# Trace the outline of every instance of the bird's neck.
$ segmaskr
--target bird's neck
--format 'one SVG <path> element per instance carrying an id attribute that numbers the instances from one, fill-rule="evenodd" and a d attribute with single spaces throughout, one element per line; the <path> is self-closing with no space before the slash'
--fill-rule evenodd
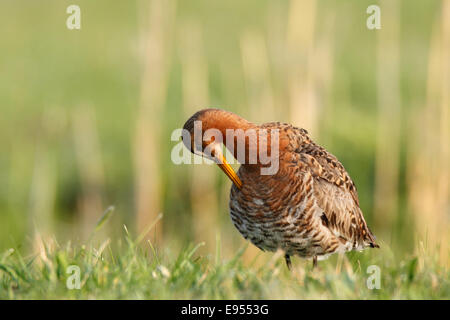
<path id="1" fill-rule="evenodd" d="M 208 135 L 208 130 L 212 134 L 220 134 L 222 138 L 222 142 L 238 161 L 249 170 L 260 168 L 262 166 L 271 166 L 276 157 L 277 161 L 286 140 L 281 132 L 276 127 L 272 128 L 261 127 L 233 113 L 227 111 L 216 109 L 210 109 L 200 117 L 205 135 Z"/>

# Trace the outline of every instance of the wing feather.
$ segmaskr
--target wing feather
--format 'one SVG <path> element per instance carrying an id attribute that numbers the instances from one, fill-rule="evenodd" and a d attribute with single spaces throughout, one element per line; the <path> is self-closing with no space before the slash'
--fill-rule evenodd
<path id="1" fill-rule="evenodd" d="M 359 201 L 355 185 L 341 163 L 331 154 L 323 148 L 310 142 L 309 148 L 305 148 L 301 154 L 301 161 L 306 164 L 314 178 L 314 192 L 316 200 L 319 206 L 323 211 L 328 221 L 327 226 L 332 231 L 335 236 L 344 241 L 353 242 L 353 247 L 366 246 L 378 246 L 364 219 L 362 212 L 359 206 Z"/>

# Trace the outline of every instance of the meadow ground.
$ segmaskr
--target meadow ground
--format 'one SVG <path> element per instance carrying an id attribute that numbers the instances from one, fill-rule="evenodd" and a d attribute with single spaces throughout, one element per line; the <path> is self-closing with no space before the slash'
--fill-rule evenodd
<path id="1" fill-rule="evenodd" d="M 86 245 L 58 244 L 55 239 L 37 240 L 37 253 L 29 256 L 21 256 L 20 250 L 10 249 L 0 255 L 0 299 L 448 299 L 450 295 L 449 271 L 438 264 L 437 257 L 429 254 L 425 245 L 421 244 L 422 250 L 416 255 L 398 257 L 384 244 L 380 250 L 367 250 L 361 253 L 351 252 L 344 257 L 334 256 L 327 260 L 319 262 L 319 268 L 313 269 L 310 261 L 294 259 L 294 272 L 288 272 L 281 253 L 259 255 L 252 263 L 244 264 L 242 255 L 248 246 L 243 246 L 231 260 L 221 258 L 221 244 L 218 240 L 215 255 L 201 255 L 196 252 L 202 244 L 187 246 L 178 253 L 172 253 L 169 249 L 159 250 L 142 237 L 133 238 L 125 228 L 124 237 L 113 242 L 109 239 L 96 245 L 91 241 Z M 376 275 L 378 271 L 380 281 L 377 289 Z M 77 290 L 77 274 L 80 282 Z"/>

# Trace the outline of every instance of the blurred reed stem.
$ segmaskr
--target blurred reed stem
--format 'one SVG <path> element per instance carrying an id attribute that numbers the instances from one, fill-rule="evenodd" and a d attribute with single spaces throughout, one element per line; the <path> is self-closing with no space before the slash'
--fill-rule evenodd
<path id="1" fill-rule="evenodd" d="M 444 222 L 437 222 L 442 229 L 442 234 L 440 248 L 440 258 L 443 263 L 446 263 L 447 267 L 450 265 L 450 181 L 450 0 L 442 0 L 442 13 L 441 17 L 442 25 L 442 32 L 441 37 L 443 52 L 442 80 L 441 84 L 442 98 L 440 106 L 441 110 L 440 125 L 441 148 L 440 161 L 440 166 L 442 170 L 439 181 L 439 202 L 442 210 L 440 220 Z"/>
<path id="2" fill-rule="evenodd" d="M 201 26 L 197 22 L 188 20 L 182 24 L 179 33 L 180 55 L 182 70 L 182 87 L 183 99 L 184 119 L 187 119 L 198 110 L 209 107 L 209 87 L 208 64 L 204 49 L 204 43 Z M 205 246 L 202 250 L 209 252 L 213 251 L 215 247 L 216 236 L 220 225 L 219 219 L 218 198 L 216 183 L 216 179 L 219 169 L 215 166 L 204 164 L 193 164 L 191 172 L 190 202 L 192 211 L 192 225 L 196 242 L 205 242 Z"/>
<path id="3" fill-rule="evenodd" d="M 290 114 L 291 122 L 295 125 L 306 129 L 314 135 L 317 133 L 318 115 L 318 109 L 316 91 L 316 87 L 314 79 L 314 46 L 316 14 L 316 10 L 317 4 L 315 0 L 297 1 L 294 0 L 290 2 L 286 42 L 287 57 L 286 78 L 288 82 L 290 106 Z"/>
<path id="4" fill-rule="evenodd" d="M 49 107 L 43 112 L 39 126 L 39 131 L 35 137 L 34 163 L 30 187 L 28 230 L 27 236 L 32 235 L 32 238 L 40 237 L 47 241 L 56 230 L 55 208 L 57 193 L 57 183 L 58 179 L 57 170 L 57 159 L 54 151 L 52 148 L 53 137 L 59 137 L 65 126 L 65 118 L 63 113 L 58 111 L 60 109 L 53 107 Z M 37 243 L 33 241 L 34 250 Z"/>
<path id="5" fill-rule="evenodd" d="M 78 200 L 78 207 L 80 215 L 79 224 L 83 238 L 87 239 L 100 216 L 104 210 L 102 200 L 102 196 L 104 192 L 104 173 L 99 136 L 95 115 L 92 107 L 83 105 L 75 109 L 72 114 L 72 129 L 75 146 L 76 163 L 78 168 L 81 184 L 81 194 Z"/>
<path id="6" fill-rule="evenodd" d="M 400 67 L 399 52 L 400 40 L 400 27 L 399 2 L 395 0 L 382 0 L 380 4 L 382 15 L 382 24 L 381 29 L 376 31 L 378 36 L 377 53 L 377 103 L 378 107 L 375 170 L 374 213 L 374 218 L 376 226 L 392 226 L 398 215 L 398 193 L 400 142 L 400 135 L 402 123 L 401 110 L 400 79 L 399 75 Z"/>
<path id="7" fill-rule="evenodd" d="M 45 238 L 49 237 L 54 231 L 54 227 L 53 223 L 54 219 L 54 210 L 56 191 L 56 179 L 57 181 L 56 171 L 54 170 L 55 162 L 45 143 L 39 142 L 36 146 L 34 161 L 34 168 L 31 183 L 29 206 L 29 214 L 30 218 L 28 221 L 32 224 L 28 227 L 33 231 L 32 233 L 38 232 Z"/>
<path id="8" fill-rule="evenodd" d="M 450 192 L 449 188 L 450 174 L 450 158 L 449 154 L 450 136 L 449 130 L 450 126 L 450 118 L 449 113 L 450 103 L 449 99 L 450 91 L 450 1 L 442 1 L 442 11 L 433 28 L 430 47 L 428 64 L 427 97 L 426 104 L 417 112 L 411 135 L 411 150 L 409 162 L 409 203 L 415 218 L 418 233 L 416 239 L 424 239 L 425 250 L 434 250 L 438 248 L 440 262 L 448 266 L 450 262 L 449 250 L 450 230 L 449 218 L 450 214 Z M 421 248 L 416 248 L 419 252 Z"/>
<path id="9" fill-rule="evenodd" d="M 255 31 L 246 31 L 240 40 L 240 44 L 243 70 L 247 94 L 248 107 L 250 110 L 249 117 L 254 122 L 259 123 L 270 122 L 275 119 L 274 96 L 271 82 L 272 80 L 269 60 L 265 37 L 261 34 Z"/>
<path id="10" fill-rule="evenodd" d="M 135 193 L 136 219 L 137 229 L 140 233 L 155 220 L 162 209 L 162 182 L 161 171 L 162 167 L 160 154 L 162 141 L 161 137 L 163 113 L 166 100 L 169 70 L 170 48 L 172 36 L 171 27 L 173 23 L 175 12 L 175 2 L 171 0 L 150 0 L 148 9 L 144 3 L 139 9 L 148 11 L 148 25 L 142 26 L 142 35 L 140 40 L 143 46 L 142 67 L 142 75 L 140 93 L 140 104 L 136 119 L 136 124 L 134 136 Z M 149 236 L 153 241 L 162 242 L 162 224 L 158 223 L 154 228 L 154 232 Z"/>

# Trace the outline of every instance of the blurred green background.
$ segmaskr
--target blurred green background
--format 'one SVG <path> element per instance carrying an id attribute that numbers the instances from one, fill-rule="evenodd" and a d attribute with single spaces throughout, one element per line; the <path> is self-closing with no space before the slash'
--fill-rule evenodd
<path id="1" fill-rule="evenodd" d="M 0 7 L 0 108 L 0 252 L 12 246 L 32 250 L 37 236 L 55 237 L 60 241 L 85 241 L 104 211 L 112 204 L 116 209 L 101 236 L 120 237 L 124 224 L 134 232 L 143 231 L 163 212 L 163 217 L 148 236 L 159 245 L 175 250 L 188 241 L 205 241 L 204 253 L 212 252 L 219 235 L 223 244 L 224 256 L 231 256 L 244 241 L 228 217 L 228 195 L 231 182 L 216 167 L 205 165 L 175 165 L 171 160 L 171 150 L 178 142 L 170 141 L 171 133 L 197 110 L 211 106 L 227 109 L 255 122 L 285 121 L 309 130 L 314 140 L 324 146 L 339 158 L 355 181 L 365 217 L 382 245 L 401 252 L 413 252 L 422 241 L 439 251 L 443 263 L 449 263 L 450 169 L 450 2 L 445 0 L 371 1 L 280 0 L 212 1 L 208 0 L 90 1 L 46 1 L 2 0 Z M 66 9 L 72 3 L 81 7 L 81 30 L 68 30 Z M 368 30 L 366 7 L 377 3 L 381 9 L 381 30 Z M 251 259 L 257 251 L 250 246 L 245 256 Z"/>

